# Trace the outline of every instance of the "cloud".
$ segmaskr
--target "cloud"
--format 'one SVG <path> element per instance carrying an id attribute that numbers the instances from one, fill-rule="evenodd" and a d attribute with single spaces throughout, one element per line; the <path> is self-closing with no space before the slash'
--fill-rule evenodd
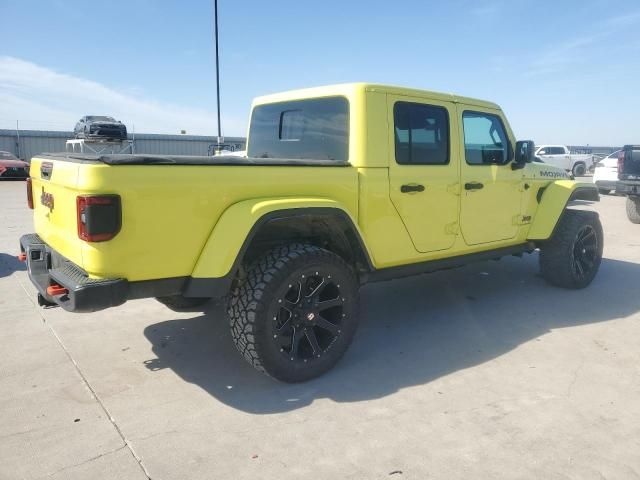
<path id="1" fill-rule="evenodd" d="M 622 27 L 632 25 L 639 21 L 640 21 L 640 11 L 637 11 L 629 13 L 610 18 L 604 23 L 610 27 Z"/>
<path id="2" fill-rule="evenodd" d="M 470 12 L 472 15 L 485 18 L 490 17 L 497 17 L 501 12 L 501 4 L 497 3 L 488 4 L 477 6 L 471 9 Z"/>
<path id="3" fill-rule="evenodd" d="M 119 91 L 98 82 L 58 72 L 18 58 L 4 56 L 0 58 L 0 128 L 14 128 L 18 119 L 22 129 L 70 130 L 81 116 L 89 114 L 100 114 L 113 116 L 127 124 L 130 130 L 135 126 L 136 132 L 157 133 L 178 133 L 184 129 L 190 134 L 216 135 L 216 116 L 213 110 L 186 107 L 147 98 L 141 93 L 134 94 L 132 90 Z M 222 119 L 227 135 L 244 135 L 245 122 L 229 117 Z"/>
<path id="4" fill-rule="evenodd" d="M 578 36 L 557 45 L 538 54 L 531 63 L 531 67 L 527 73 L 528 76 L 555 73 L 569 69 L 584 60 L 585 54 L 588 49 L 592 49 L 600 41 L 610 37 L 616 33 L 620 27 L 632 25 L 640 21 L 640 11 L 638 11 L 608 18 L 603 21 L 601 27 L 593 33 Z"/>

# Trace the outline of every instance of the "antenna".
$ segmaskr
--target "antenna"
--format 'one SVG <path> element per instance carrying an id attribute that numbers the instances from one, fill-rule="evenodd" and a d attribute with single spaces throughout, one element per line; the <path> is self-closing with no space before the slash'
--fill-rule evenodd
<path id="1" fill-rule="evenodd" d="M 223 142 L 221 125 L 220 102 L 220 84 L 219 61 L 219 51 L 218 28 L 218 0 L 214 0 L 215 33 L 215 49 L 216 71 L 216 83 L 217 105 L 217 146 L 219 150 Z"/>

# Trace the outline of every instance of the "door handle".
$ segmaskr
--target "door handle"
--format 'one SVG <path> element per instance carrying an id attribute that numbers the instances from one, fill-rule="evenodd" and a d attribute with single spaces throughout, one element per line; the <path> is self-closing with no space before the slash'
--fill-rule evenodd
<path id="1" fill-rule="evenodd" d="M 404 184 L 406 185 L 402 185 L 400 189 L 402 193 L 406 193 L 423 192 L 425 189 L 424 185 L 418 184 Z"/>
<path id="2" fill-rule="evenodd" d="M 465 183 L 465 190 L 479 190 L 483 188 L 484 186 L 482 183 L 478 182 L 468 182 L 470 183 Z"/>

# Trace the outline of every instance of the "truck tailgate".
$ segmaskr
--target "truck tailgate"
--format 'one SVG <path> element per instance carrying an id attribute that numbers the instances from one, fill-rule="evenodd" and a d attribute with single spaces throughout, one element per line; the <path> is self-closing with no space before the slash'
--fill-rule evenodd
<path id="1" fill-rule="evenodd" d="M 77 229 L 76 198 L 78 194 L 77 183 L 79 164 L 67 161 L 55 160 L 44 160 L 34 157 L 31 164 L 30 171 L 32 186 L 34 209 L 34 219 L 35 229 L 40 238 L 62 255 L 76 264 L 82 267 L 82 241 L 78 238 Z"/>

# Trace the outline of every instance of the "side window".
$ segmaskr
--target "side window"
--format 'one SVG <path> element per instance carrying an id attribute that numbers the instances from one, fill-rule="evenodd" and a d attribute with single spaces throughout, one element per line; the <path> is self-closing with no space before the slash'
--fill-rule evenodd
<path id="1" fill-rule="evenodd" d="M 560 147 L 550 147 L 550 154 L 555 155 L 564 155 L 565 153 L 565 152 L 564 148 Z"/>
<path id="2" fill-rule="evenodd" d="M 449 117 L 446 108 L 416 103 L 402 102 L 396 102 L 394 107 L 395 158 L 397 163 L 403 165 L 444 165 L 449 163 Z"/>
<path id="3" fill-rule="evenodd" d="M 256 106 L 253 111 L 249 131 L 248 157 L 277 158 L 347 161 L 349 152 L 349 101 L 343 97 L 324 97 L 265 104 Z"/>
<path id="4" fill-rule="evenodd" d="M 472 165 L 484 165 L 495 164 L 502 165 L 508 163 L 511 159 L 511 148 L 504 127 L 500 118 L 496 115 L 481 112 L 465 111 L 463 114 L 463 123 L 465 147 L 465 156 L 467 164 Z"/>

